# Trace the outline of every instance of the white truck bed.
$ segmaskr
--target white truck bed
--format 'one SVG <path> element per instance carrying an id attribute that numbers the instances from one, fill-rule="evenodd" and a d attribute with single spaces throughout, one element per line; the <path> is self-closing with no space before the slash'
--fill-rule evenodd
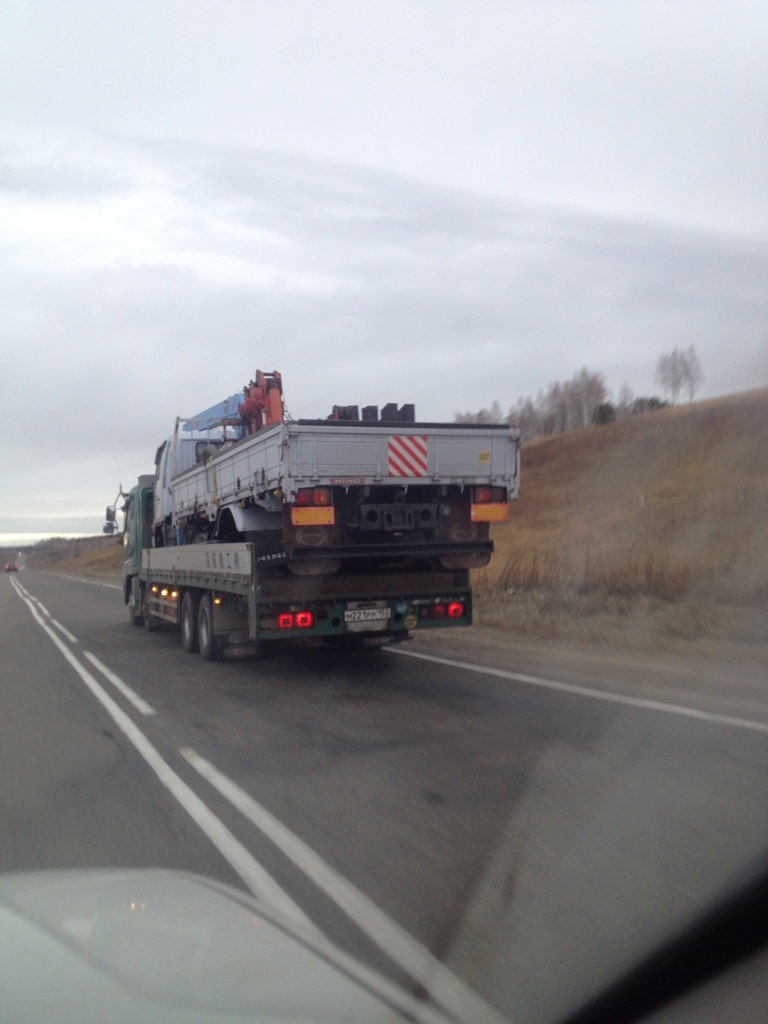
<path id="1" fill-rule="evenodd" d="M 517 496 L 519 479 L 519 433 L 506 426 L 482 425 L 320 421 L 315 420 L 272 425 L 220 452 L 204 466 L 197 466 L 173 478 L 171 489 L 176 516 L 205 513 L 214 518 L 221 507 L 251 498 L 263 499 L 278 494 L 280 501 L 294 502 L 297 489 L 318 486 L 343 487 L 372 485 L 398 487 L 419 485 L 506 486 L 510 501 Z"/>

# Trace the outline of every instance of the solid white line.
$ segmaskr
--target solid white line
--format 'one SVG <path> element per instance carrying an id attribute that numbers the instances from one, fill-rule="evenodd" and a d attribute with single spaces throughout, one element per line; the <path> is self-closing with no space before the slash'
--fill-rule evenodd
<path id="1" fill-rule="evenodd" d="M 60 578 L 68 579 L 84 583 L 122 591 L 123 589 L 122 585 L 113 584 L 93 578 L 85 577 L 80 577 L 60 572 L 56 572 L 49 570 L 40 570 L 45 573 Z"/>
<path id="2" fill-rule="evenodd" d="M 48 610 L 38 598 L 31 594 L 20 584 L 18 584 L 18 589 L 23 592 L 24 596 L 36 604 L 38 608 L 65 637 L 72 643 L 78 643 L 77 638 L 59 622 L 53 618 Z"/>
<path id="3" fill-rule="evenodd" d="M 319 888 L 381 949 L 423 987 L 442 1008 L 457 1015 L 462 1020 L 500 1024 L 504 1019 L 494 1009 L 435 957 L 430 951 L 386 914 L 350 882 L 329 865 L 305 843 L 231 780 L 189 747 L 179 751 L 205 779 L 249 820 Z"/>
<path id="4" fill-rule="evenodd" d="M 24 599 L 35 619 L 120 729 L 155 773 L 158 778 L 192 818 L 241 878 L 252 893 L 276 910 L 301 926 L 317 934 L 317 929 L 298 906 L 218 819 L 195 793 L 170 767 L 130 718 L 115 702 L 42 618 L 30 600 Z"/>
<path id="5" fill-rule="evenodd" d="M 112 584 L 94 579 L 72 576 L 71 579 L 88 584 L 94 585 L 110 589 L 114 589 L 120 591 L 124 590 L 123 589 L 122 585 Z"/>
<path id="6" fill-rule="evenodd" d="M 113 672 L 98 659 L 95 655 L 88 651 L 84 651 L 84 657 L 92 663 L 118 691 L 122 693 L 137 709 L 143 715 L 153 715 L 157 712 L 137 694 Z"/>
<path id="7" fill-rule="evenodd" d="M 78 643 L 77 638 L 59 622 L 53 618 L 48 610 L 38 598 L 26 591 L 24 587 L 19 584 L 18 587 L 24 593 L 25 597 L 34 602 L 42 613 L 51 620 L 52 624 L 72 643 Z"/>
<path id="8" fill-rule="evenodd" d="M 388 653 L 402 655 L 472 672 L 557 691 L 637 708 L 673 714 L 708 722 L 768 733 L 768 723 L 705 711 L 690 707 L 636 697 L 598 689 L 560 682 L 475 664 L 425 654 L 418 652 L 389 648 Z"/>
<path id="9" fill-rule="evenodd" d="M 77 638 L 59 622 L 51 617 L 51 621 L 54 626 L 72 643 L 78 643 Z"/>

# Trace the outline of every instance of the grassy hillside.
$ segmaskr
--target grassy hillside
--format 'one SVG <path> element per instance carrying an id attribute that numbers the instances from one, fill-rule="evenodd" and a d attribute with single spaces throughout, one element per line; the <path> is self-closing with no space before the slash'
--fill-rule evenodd
<path id="1" fill-rule="evenodd" d="M 55 538 L 37 544 L 27 552 L 26 565 L 31 568 L 68 572 L 68 573 L 109 577 L 115 578 L 120 576 L 123 561 L 123 550 L 122 537 L 110 536 L 96 536 L 76 539 Z"/>
<path id="2" fill-rule="evenodd" d="M 768 641 L 768 389 L 652 413 L 622 422 L 529 442 L 522 450 L 522 497 L 513 505 L 509 521 L 494 528 L 496 552 L 489 567 L 474 574 L 477 622 L 535 636 L 647 642 L 649 637 L 714 637 Z M 74 541 L 53 541 L 33 547 L 26 560 L 31 567 L 119 577 L 123 549 L 118 537 L 97 537 Z"/>
<path id="3" fill-rule="evenodd" d="M 475 575 L 480 621 L 537 632 L 570 633 L 578 618 L 582 635 L 603 627 L 640 614 L 653 619 L 652 626 L 683 635 L 717 632 L 744 638 L 768 637 L 768 388 L 740 395 L 652 413 L 625 421 L 530 442 L 522 448 L 522 496 L 512 509 L 510 520 L 495 529 L 496 554 L 489 567 Z"/>

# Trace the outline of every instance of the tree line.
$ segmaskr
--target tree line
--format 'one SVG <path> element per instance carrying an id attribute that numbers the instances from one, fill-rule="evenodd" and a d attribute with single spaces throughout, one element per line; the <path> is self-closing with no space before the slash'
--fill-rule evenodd
<path id="1" fill-rule="evenodd" d="M 536 398 L 522 397 L 505 413 L 498 401 L 476 412 L 456 412 L 454 419 L 456 423 L 507 423 L 519 429 L 523 440 L 582 428 L 592 424 L 599 425 L 660 409 L 677 402 L 681 392 L 686 392 L 691 403 L 704 377 L 695 349 L 691 347 L 685 351 L 677 349 L 660 357 L 656 370 L 656 379 L 668 400 L 655 396 L 635 396 L 625 383 L 615 400 L 610 400 L 609 391 L 603 374 L 594 372 L 584 367 L 576 372 L 569 380 L 551 383 L 545 391 L 540 391 Z"/>

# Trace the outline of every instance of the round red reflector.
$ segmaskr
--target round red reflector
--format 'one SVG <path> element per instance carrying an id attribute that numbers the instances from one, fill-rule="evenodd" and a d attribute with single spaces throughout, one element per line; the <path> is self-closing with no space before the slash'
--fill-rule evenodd
<path id="1" fill-rule="evenodd" d="M 451 602 L 448 606 L 448 618 L 459 618 L 464 616 L 464 605 L 460 602 Z"/>

